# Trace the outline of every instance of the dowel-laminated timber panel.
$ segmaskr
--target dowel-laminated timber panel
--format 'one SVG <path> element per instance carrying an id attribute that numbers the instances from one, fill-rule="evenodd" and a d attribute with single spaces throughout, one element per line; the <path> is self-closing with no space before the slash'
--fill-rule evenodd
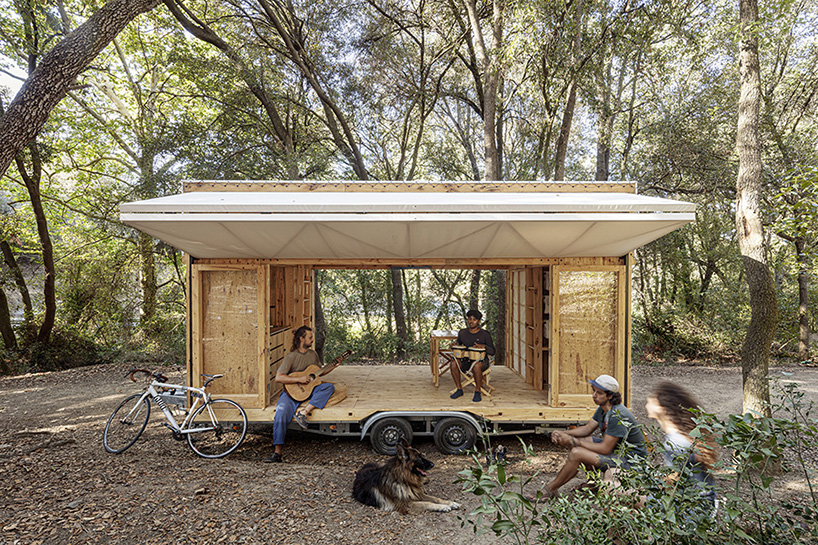
<path id="1" fill-rule="evenodd" d="M 492 370 L 492 384 L 495 388 L 491 398 L 485 398 L 479 403 L 473 403 L 469 394 L 453 401 L 448 395 L 453 383 L 450 376 L 442 377 L 440 387 L 436 389 L 429 379 L 429 370 L 427 366 L 403 365 L 364 366 L 342 365 L 324 378 L 329 382 L 340 382 L 347 385 L 347 397 L 337 405 L 314 411 L 309 420 L 313 422 L 358 422 L 376 413 L 386 411 L 464 411 L 499 422 L 522 422 L 532 424 L 570 424 L 587 422 L 595 410 L 590 395 L 585 396 L 585 407 L 551 407 L 546 404 L 544 392 L 535 390 L 512 371 L 502 366 L 495 366 Z M 271 422 L 276 408 L 272 404 L 264 409 L 246 410 L 251 421 Z"/>
<path id="2" fill-rule="evenodd" d="M 182 182 L 183 192 L 214 192 L 218 191 L 245 192 L 424 192 L 509 192 L 520 193 L 539 192 L 586 193 L 602 192 L 609 193 L 637 193 L 636 182 L 596 181 L 554 182 L 522 181 L 473 182 L 431 181 L 251 181 L 224 181 L 210 180 L 194 181 Z"/>

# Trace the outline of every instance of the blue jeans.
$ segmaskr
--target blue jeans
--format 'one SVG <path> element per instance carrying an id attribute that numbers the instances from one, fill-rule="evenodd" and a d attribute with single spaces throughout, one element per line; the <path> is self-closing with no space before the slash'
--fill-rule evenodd
<path id="1" fill-rule="evenodd" d="M 275 413 L 273 435 L 274 445 L 283 445 L 287 428 L 301 402 L 293 400 L 285 390 L 283 390 L 278 400 Z M 333 384 L 327 383 L 322 383 L 315 387 L 312 394 L 309 399 L 309 403 L 319 409 L 324 408 L 335 389 Z"/>

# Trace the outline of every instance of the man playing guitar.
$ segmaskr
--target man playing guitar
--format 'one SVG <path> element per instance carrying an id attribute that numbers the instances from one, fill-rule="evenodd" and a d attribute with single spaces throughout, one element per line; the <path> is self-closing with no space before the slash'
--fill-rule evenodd
<path id="1" fill-rule="evenodd" d="M 306 417 L 316 408 L 323 409 L 336 388 L 330 383 L 321 383 L 314 388 L 306 406 L 296 413 L 299 403 L 290 396 L 285 389 L 281 394 L 278 400 L 275 413 L 273 430 L 274 452 L 271 456 L 263 461 L 277 463 L 283 461 L 282 452 L 288 424 L 295 417 L 296 422 L 303 428 L 307 427 Z M 312 348 L 314 340 L 312 329 L 307 326 L 301 326 L 294 333 L 291 352 L 285 356 L 274 379 L 281 384 L 307 384 L 311 382 L 310 375 L 290 376 L 306 369 L 311 365 L 320 365 L 320 359 L 318 355 Z M 323 373 L 329 373 L 334 367 Z"/>

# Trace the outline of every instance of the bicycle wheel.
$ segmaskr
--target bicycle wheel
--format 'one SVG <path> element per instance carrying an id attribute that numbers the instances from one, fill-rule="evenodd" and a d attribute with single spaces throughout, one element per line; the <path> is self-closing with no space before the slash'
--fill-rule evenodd
<path id="1" fill-rule="evenodd" d="M 142 400 L 142 394 L 135 394 L 125 399 L 112 413 L 105 427 L 103 435 L 103 444 L 106 451 L 112 453 L 122 453 L 136 442 L 143 432 L 148 422 L 150 415 L 150 401 L 146 398 Z"/>
<path id="2" fill-rule="evenodd" d="M 245 438 L 247 429 L 247 417 L 243 408 L 233 401 L 225 399 L 213 399 L 210 403 L 199 408 L 193 413 L 189 427 L 185 434 L 191 449 L 200 456 L 207 458 L 220 458 L 229 454 L 238 448 Z M 208 407 L 212 410 L 212 414 L 208 411 Z M 211 420 L 215 416 L 216 421 Z"/>

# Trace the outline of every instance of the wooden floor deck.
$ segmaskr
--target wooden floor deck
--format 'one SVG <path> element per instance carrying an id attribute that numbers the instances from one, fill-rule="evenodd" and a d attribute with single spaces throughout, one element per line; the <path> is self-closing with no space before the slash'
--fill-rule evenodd
<path id="1" fill-rule="evenodd" d="M 463 396 L 455 400 L 449 397 L 454 385 L 450 375 L 440 376 L 440 385 L 437 389 L 433 384 L 429 367 L 388 365 L 378 366 L 348 366 L 339 367 L 326 377 L 331 382 L 347 384 L 347 398 L 338 404 L 313 412 L 309 420 L 313 422 L 341 422 L 360 421 L 375 413 L 385 411 L 465 411 L 497 422 L 556 423 L 586 422 L 591 416 L 594 408 L 579 408 L 551 407 L 547 405 L 545 392 L 535 390 L 510 369 L 498 365 L 492 369 L 491 385 L 495 388 L 491 397 L 483 396 L 483 401 L 478 403 L 472 402 L 473 386 L 467 387 Z M 251 421 L 271 421 L 276 407 L 272 406 L 264 409 L 247 409 Z"/>

